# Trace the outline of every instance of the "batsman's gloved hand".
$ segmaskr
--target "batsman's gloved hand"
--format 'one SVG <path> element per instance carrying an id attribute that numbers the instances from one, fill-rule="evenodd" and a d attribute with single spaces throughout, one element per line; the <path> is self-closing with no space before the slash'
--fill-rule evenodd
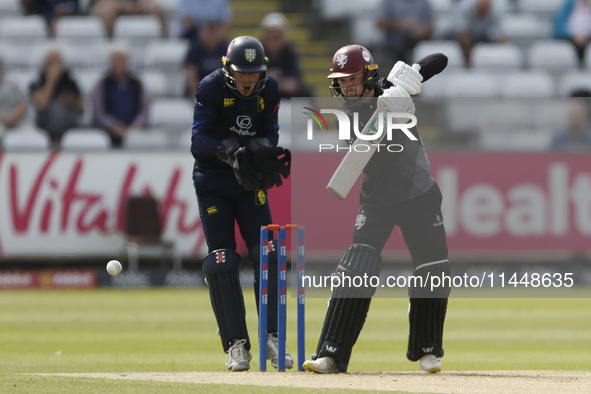
<path id="1" fill-rule="evenodd" d="M 419 72 L 420 66 L 417 64 L 413 65 L 412 67 L 402 61 L 398 61 L 394 66 L 386 79 L 395 86 L 403 87 L 410 95 L 415 95 L 421 93 L 423 77 Z"/>
<path id="2" fill-rule="evenodd" d="M 286 178 L 290 175 L 291 159 L 290 151 L 282 147 L 272 147 L 266 138 L 258 137 L 251 140 L 247 147 L 254 169 L 262 175 L 265 188 L 271 188 L 274 186 L 281 186 Z"/>
<path id="3" fill-rule="evenodd" d="M 415 112 L 415 106 L 413 101 L 408 92 L 405 88 L 398 86 L 393 86 L 383 91 L 382 95 L 378 97 L 378 107 L 387 110 L 388 112 L 414 114 Z"/>
<path id="4" fill-rule="evenodd" d="M 263 176 L 252 167 L 250 158 L 246 153 L 247 149 L 241 145 L 235 138 L 229 138 L 221 142 L 223 144 L 217 148 L 217 157 L 231 167 L 238 182 L 241 186 L 248 190 L 264 189 Z"/>

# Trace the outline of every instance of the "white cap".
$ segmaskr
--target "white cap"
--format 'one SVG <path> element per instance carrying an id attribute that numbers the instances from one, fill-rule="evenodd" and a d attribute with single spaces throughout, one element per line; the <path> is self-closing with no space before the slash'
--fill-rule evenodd
<path id="1" fill-rule="evenodd" d="M 287 24 L 287 20 L 283 13 L 278 12 L 274 12 L 266 15 L 263 19 L 261 25 L 264 28 L 276 28 L 283 29 Z"/>

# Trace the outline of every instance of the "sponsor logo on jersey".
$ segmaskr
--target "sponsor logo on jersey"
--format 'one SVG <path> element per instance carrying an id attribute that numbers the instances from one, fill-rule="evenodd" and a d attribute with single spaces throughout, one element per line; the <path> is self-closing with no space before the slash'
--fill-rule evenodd
<path id="1" fill-rule="evenodd" d="M 265 107 L 265 103 L 263 97 L 260 97 L 260 95 L 257 99 L 257 111 L 259 112 L 263 111 Z"/>
<path id="2" fill-rule="evenodd" d="M 361 213 L 357 216 L 355 224 L 355 228 L 358 230 L 362 228 L 365 225 L 367 218 L 363 213 Z"/>
<path id="3" fill-rule="evenodd" d="M 265 192 L 262 190 L 257 190 L 255 196 L 255 205 L 265 205 L 266 201 L 266 197 L 267 199 Z"/>
<path id="4" fill-rule="evenodd" d="M 344 67 L 348 60 L 348 56 L 343 54 L 341 55 L 339 55 L 336 60 L 337 64 L 340 68 L 344 68 Z"/>
<path id="5" fill-rule="evenodd" d="M 433 225 L 435 227 L 437 227 L 443 225 L 444 223 L 441 216 L 440 215 L 436 215 L 436 219 Z"/>
<path id="6" fill-rule="evenodd" d="M 224 98 L 224 107 L 228 107 L 236 105 L 235 104 L 235 98 Z"/>
<path id="7" fill-rule="evenodd" d="M 256 58 L 256 49 L 254 48 L 249 48 L 245 49 L 245 59 L 249 62 L 253 62 Z"/>
<path id="8" fill-rule="evenodd" d="M 212 215 L 218 213 L 217 206 L 210 206 L 212 207 L 208 207 L 207 210 L 208 215 Z"/>
<path id="9" fill-rule="evenodd" d="M 244 136 L 252 136 L 256 135 L 256 131 L 250 131 L 253 121 L 249 116 L 245 115 L 241 115 L 236 118 L 236 124 L 238 127 L 234 126 L 230 127 L 230 131 L 232 131 L 239 135 Z"/>
<path id="10" fill-rule="evenodd" d="M 252 125 L 252 120 L 249 116 L 245 115 L 241 115 L 237 117 L 236 122 L 237 126 L 242 129 L 249 129 Z"/>

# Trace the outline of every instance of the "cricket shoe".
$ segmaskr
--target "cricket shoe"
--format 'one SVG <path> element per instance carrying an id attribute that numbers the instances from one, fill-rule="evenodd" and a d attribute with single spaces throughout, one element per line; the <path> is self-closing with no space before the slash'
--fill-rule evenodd
<path id="1" fill-rule="evenodd" d="M 252 354 L 245 348 L 246 341 L 244 338 L 239 340 L 235 340 L 232 345 L 229 349 L 226 355 L 225 363 L 230 371 L 234 372 L 243 371 L 249 370 L 250 366 L 249 362 L 252 358 Z"/>
<path id="2" fill-rule="evenodd" d="M 267 359 L 271 360 L 271 365 L 276 368 L 278 367 L 278 341 L 277 334 L 267 334 Z M 286 349 L 285 354 L 285 368 L 289 369 L 293 368 L 293 359 Z"/>
<path id="3" fill-rule="evenodd" d="M 331 357 L 321 357 L 315 360 L 306 360 L 303 364 L 304 369 L 315 373 L 324 374 L 333 374 L 340 373 L 337 367 L 335 360 Z"/>
<path id="4" fill-rule="evenodd" d="M 440 372 L 442 368 L 442 364 L 440 358 L 439 358 L 432 354 L 430 354 L 423 356 L 420 360 L 420 368 L 424 371 L 430 373 L 435 373 Z"/>

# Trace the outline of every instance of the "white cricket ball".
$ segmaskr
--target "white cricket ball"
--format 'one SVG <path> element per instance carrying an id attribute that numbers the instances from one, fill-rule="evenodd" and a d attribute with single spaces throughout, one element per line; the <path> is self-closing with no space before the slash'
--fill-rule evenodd
<path id="1" fill-rule="evenodd" d="M 106 269 L 109 274 L 113 276 L 115 276 L 122 272 L 122 266 L 120 262 L 116 260 L 112 260 L 107 263 Z"/>

